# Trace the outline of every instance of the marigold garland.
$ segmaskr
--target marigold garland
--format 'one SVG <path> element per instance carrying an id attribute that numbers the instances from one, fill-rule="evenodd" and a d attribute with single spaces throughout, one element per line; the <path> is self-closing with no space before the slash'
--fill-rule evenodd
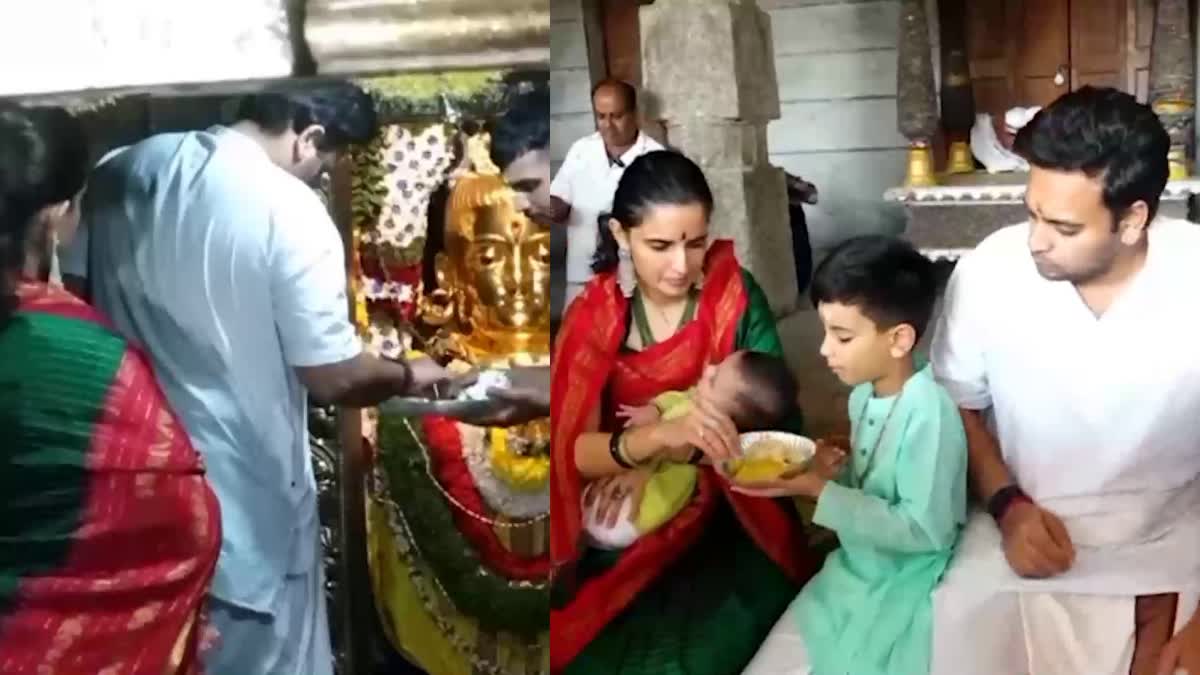
<path id="1" fill-rule="evenodd" d="M 523 456 L 511 450 L 508 441 L 509 430 L 503 428 L 491 428 L 489 434 L 490 440 L 489 457 L 494 474 L 515 490 L 523 492 L 538 492 L 546 486 L 550 468 L 548 455 L 539 455 Z"/>

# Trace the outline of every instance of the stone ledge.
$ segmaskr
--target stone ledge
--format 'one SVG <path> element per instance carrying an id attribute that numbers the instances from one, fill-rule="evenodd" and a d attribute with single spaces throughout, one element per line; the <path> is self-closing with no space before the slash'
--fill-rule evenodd
<path id="1" fill-rule="evenodd" d="M 1026 187 L 1024 183 L 1011 183 L 1003 179 L 999 179 L 991 182 L 981 180 L 968 185 L 941 185 L 929 187 L 897 187 L 889 189 L 884 194 L 884 201 L 915 206 L 959 205 L 992 205 L 1023 204 Z M 1185 201 L 1195 194 L 1200 194 L 1200 179 L 1169 181 L 1163 193 L 1162 201 Z"/>

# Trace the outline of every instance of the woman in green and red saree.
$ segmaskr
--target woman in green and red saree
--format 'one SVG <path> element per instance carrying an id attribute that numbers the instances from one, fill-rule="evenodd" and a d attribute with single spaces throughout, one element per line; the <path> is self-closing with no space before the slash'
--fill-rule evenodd
<path id="1" fill-rule="evenodd" d="M 204 624 L 201 611 L 219 551 L 220 525 L 216 499 L 206 483 L 201 462 L 159 388 L 146 358 L 110 329 L 96 312 L 73 296 L 38 279 L 44 278 L 55 236 L 69 236 L 78 221 L 78 206 L 87 170 L 87 146 L 79 122 L 60 109 L 0 112 L 0 431 L 0 671 L 6 674 L 123 675 L 190 675 L 199 672 L 198 653 Z"/>
<path id="2" fill-rule="evenodd" d="M 783 355 L 773 317 L 762 291 L 737 262 L 730 241 L 707 241 L 712 195 L 701 170 L 688 159 L 674 152 L 653 152 L 634 160 L 622 176 L 596 258 L 597 275 L 569 308 L 555 346 L 552 381 L 553 454 L 551 552 L 557 583 L 551 618 L 552 670 L 573 675 L 730 675 L 741 672 L 803 581 L 819 567 L 820 558 L 808 550 L 792 504 L 737 495 L 710 469 L 703 470 L 691 503 L 668 523 L 619 553 L 587 547 L 582 531 L 581 497 L 585 484 L 596 483 L 588 492 L 613 503 L 639 491 L 656 461 L 692 461 L 698 448 L 708 463 L 737 453 L 737 433 L 730 418 L 699 404 L 686 417 L 621 432 L 620 405 L 642 406 L 661 393 L 695 386 L 705 368 L 740 348 Z"/>

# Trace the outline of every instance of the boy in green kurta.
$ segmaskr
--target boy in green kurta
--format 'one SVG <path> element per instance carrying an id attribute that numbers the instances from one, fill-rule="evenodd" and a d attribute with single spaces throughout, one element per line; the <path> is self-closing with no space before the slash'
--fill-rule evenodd
<path id="1" fill-rule="evenodd" d="M 966 438 L 956 406 L 934 379 L 928 364 L 916 358 L 913 352 L 932 314 L 938 288 L 933 263 L 900 239 L 873 236 L 848 240 L 833 250 L 814 274 L 811 293 L 826 331 L 820 352 L 839 379 L 854 387 L 849 398 L 851 447 L 844 450 L 822 443 L 814 469 L 795 478 L 733 489 L 770 498 L 791 495 L 816 499 L 815 523 L 836 532 L 841 543 L 779 621 L 745 672 L 749 675 L 923 675 L 928 672 L 932 634 L 932 592 L 947 567 L 966 516 Z"/>

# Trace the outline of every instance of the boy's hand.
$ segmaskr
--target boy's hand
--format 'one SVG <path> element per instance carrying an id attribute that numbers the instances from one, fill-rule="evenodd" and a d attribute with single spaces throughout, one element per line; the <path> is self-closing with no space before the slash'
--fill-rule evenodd
<path id="1" fill-rule="evenodd" d="M 849 444 L 849 439 L 835 436 L 817 440 L 814 458 L 810 464 L 809 471 L 827 480 L 833 480 L 839 475 L 849 458 L 848 450 Z"/>
<path id="2" fill-rule="evenodd" d="M 784 473 L 781 477 L 773 480 L 750 483 L 732 483 L 732 490 L 736 492 L 750 496 L 767 498 L 788 497 L 807 497 L 815 499 L 819 497 L 828 480 L 812 471 L 802 470 L 798 472 Z"/>
<path id="3" fill-rule="evenodd" d="M 660 420 L 661 414 L 657 407 L 651 403 L 643 406 L 637 406 L 621 405 L 616 413 L 618 418 L 622 417 L 626 418 L 625 428 L 643 426 L 654 423 Z"/>

